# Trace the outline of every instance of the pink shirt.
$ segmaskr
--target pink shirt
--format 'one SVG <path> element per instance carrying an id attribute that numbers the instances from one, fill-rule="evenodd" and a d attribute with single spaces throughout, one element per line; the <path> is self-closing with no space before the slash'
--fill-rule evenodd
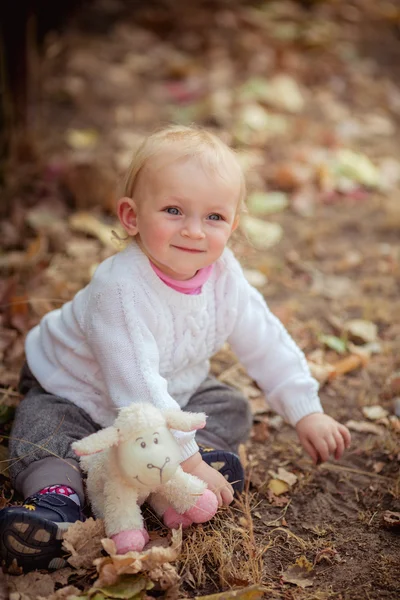
<path id="1" fill-rule="evenodd" d="M 210 276 L 214 265 L 209 265 L 209 266 L 199 270 L 192 278 L 183 281 L 174 279 L 164 273 L 150 261 L 149 261 L 154 271 L 165 284 L 179 292 L 190 295 L 197 295 L 201 293 L 202 286 L 203 286 Z"/>

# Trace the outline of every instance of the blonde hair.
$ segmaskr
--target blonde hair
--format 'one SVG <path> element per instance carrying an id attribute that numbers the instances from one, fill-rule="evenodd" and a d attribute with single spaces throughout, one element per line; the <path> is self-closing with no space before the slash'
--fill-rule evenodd
<path id="1" fill-rule="evenodd" d="M 141 143 L 133 157 L 123 187 L 123 195 L 132 198 L 134 194 L 138 179 L 144 168 L 155 158 L 164 155 L 171 157 L 171 161 L 175 161 L 193 158 L 199 160 L 206 171 L 210 170 L 227 180 L 231 179 L 233 167 L 239 177 L 239 185 L 238 212 L 243 211 L 246 192 L 246 188 L 244 174 L 234 151 L 215 135 L 207 130 L 192 126 L 175 125 L 163 128 L 150 135 Z"/>

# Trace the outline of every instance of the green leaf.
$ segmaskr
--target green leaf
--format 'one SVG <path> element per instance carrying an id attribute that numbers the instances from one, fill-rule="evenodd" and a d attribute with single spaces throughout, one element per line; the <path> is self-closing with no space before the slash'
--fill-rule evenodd
<path id="1" fill-rule="evenodd" d="M 118 583 L 109 586 L 105 586 L 98 588 L 93 588 L 89 590 L 89 594 L 92 592 L 96 592 L 95 596 L 91 596 L 91 600 L 101 600 L 108 598 L 118 600 L 131 600 L 135 598 L 141 598 L 143 591 L 151 589 L 154 585 L 148 578 L 140 575 L 141 576 L 124 576 L 119 579 Z M 103 595 L 99 595 L 100 592 Z"/>
<path id="2" fill-rule="evenodd" d="M 252 214 L 259 215 L 265 215 L 283 211 L 288 205 L 288 199 L 287 194 L 277 191 L 273 192 L 254 192 L 248 197 L 247 204 L 249 210 Z"/>
<path id="3" fill-rule="evenodd" d="M 326 346 L 340 354 L 344 354 L 347 348 L 347 344 L 346 340 L 337 337 L 332 335 L 327 335 L 321 334 L 319 337 L 319 341 L 326 345 Z"/>

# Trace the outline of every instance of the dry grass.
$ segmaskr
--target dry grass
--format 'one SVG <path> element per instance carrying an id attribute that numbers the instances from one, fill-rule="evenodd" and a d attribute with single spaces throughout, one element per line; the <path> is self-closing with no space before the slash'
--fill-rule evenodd
<path id="1" fill-rule="evenodd" d="M 262 558 L 266 548 L 255 539 L 252 512 L 255 508 L 255 496 L 247 492 L 231 507 L 220 510 L 210 523 L 190 529 L 185 537 L 182 554 L 179 565 L 179 571 L 183 581 L 193 589 L 204 589 L 210 586 L 224 589 L 251 584 L 261 584 L 263 576 L 263 562 Z"/>

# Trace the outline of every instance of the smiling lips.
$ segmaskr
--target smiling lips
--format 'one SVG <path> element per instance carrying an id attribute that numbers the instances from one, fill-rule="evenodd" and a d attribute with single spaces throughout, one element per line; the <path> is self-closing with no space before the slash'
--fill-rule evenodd
<path id="1" fill-rule="evenodd" d="M 206 252 L 203 250 L 193 249 L 182 247 L 176 246 L 172 246 L 175 248 L 185 252 L 194 253 L 201 253 Z"/>

